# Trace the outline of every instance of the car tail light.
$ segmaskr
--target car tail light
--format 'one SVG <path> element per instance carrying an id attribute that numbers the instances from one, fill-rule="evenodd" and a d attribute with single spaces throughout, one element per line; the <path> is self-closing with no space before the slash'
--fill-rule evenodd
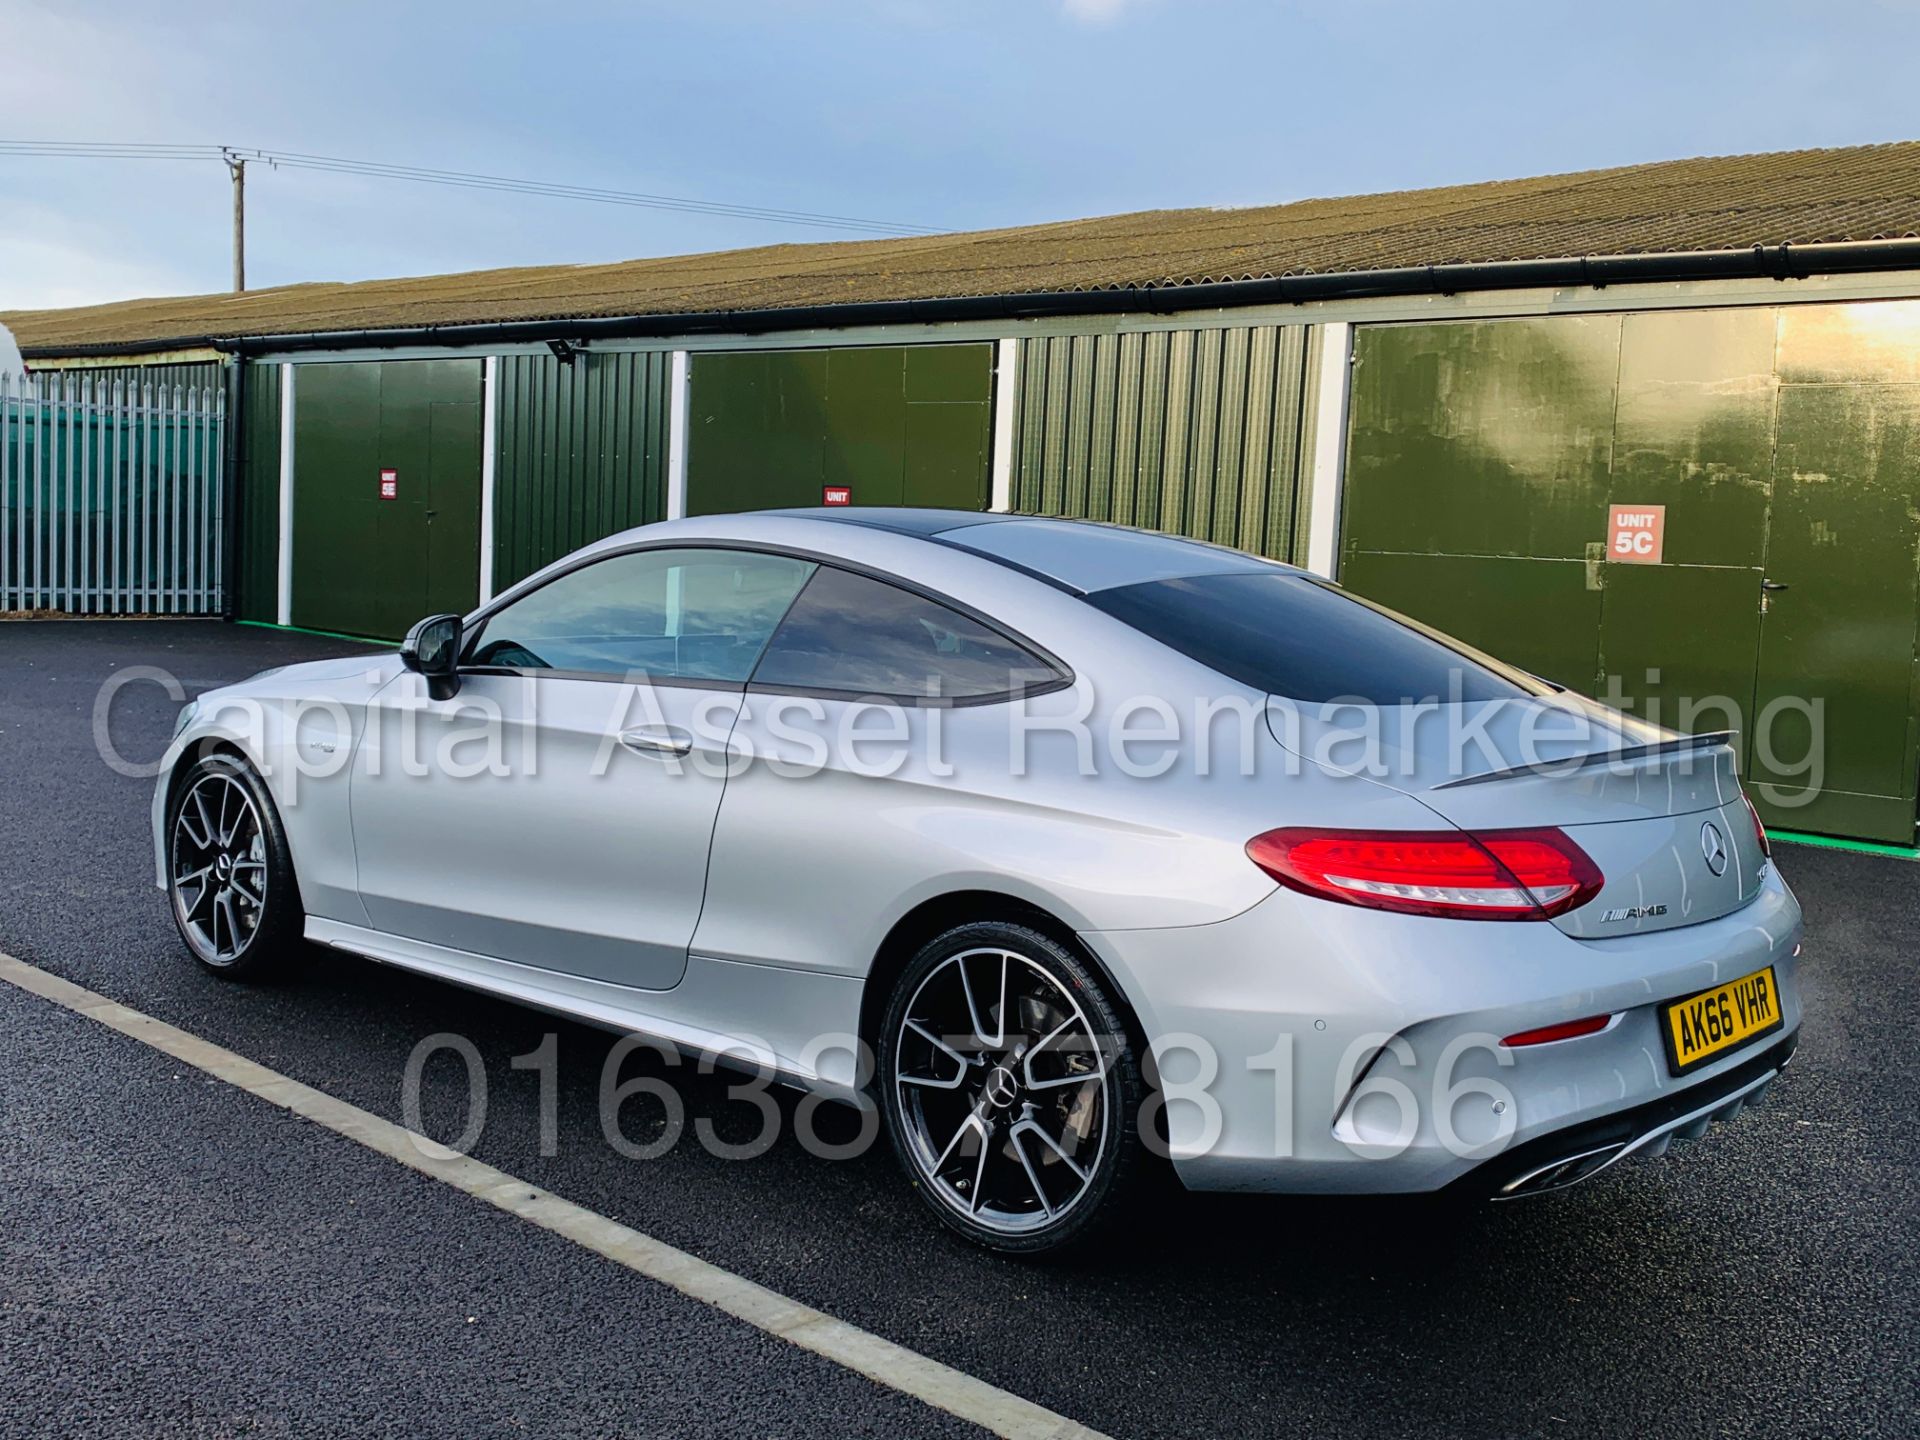
<path id="1" fill-rule="evenodd" d="M 1520 1048 L 1571 1039 L 1597 1033 L 1606 1029 L 1613 1016 L 1604 1014 L 1560 1023 L 1517 1033 L 1504 1038 L 1500 1043 L 1507 1048 Z"/>
<path id="2" fill-rule="evenodd" d="M 1750 797 L 1743 790 L 1742 798 L 1754 827 L 1759 845 L 1763 856 L 1770 858 L 1771 852 L 1769 839 L 1760 816 Z"/>
<path id="3" fill-rule="evenodd" d="M 1541 920 L 1569 911 L 1591 899 L 1602 886 L 1602 874 L 1589 856 L 1562 831 L 1550 828 L 1480 832 L 1446 831 L 1388 832 L 1288 828 L 1266 832 L 1247 843 L 1248 858 L 1278 882 L 1303 893 L 1358 906 L 1432 916 L 1489 920 Z"/>

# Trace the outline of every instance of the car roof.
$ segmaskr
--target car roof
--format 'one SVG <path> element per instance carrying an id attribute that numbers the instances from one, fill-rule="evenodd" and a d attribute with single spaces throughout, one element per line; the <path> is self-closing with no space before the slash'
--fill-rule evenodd
<path id="1" fill-rule="evenodd" d="M 972 526 L 1021 520 L 1028 517 L 997 513 L 925 507 L 786 507 L 750 513 L 770 516 L 828 521 L 877 529 L 923 538 L 929 538 Z"/>
<path id="2" fill-rule="evenodd" d="M 882 530 L 959 548 L 1081 594 L 1156 580 L 1278 571 L 1296 574 L 1294 568 L 1226 547 L 1130 527 L 1076 519 L 908 507 L 817 507 L 766 511 L 761 514 Z"/>

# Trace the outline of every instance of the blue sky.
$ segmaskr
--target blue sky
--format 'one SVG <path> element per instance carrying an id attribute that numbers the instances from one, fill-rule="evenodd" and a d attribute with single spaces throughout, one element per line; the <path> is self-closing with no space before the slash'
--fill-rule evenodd
<path id="1" fill-rule="evenodd" d="M 1691 155 L 1920 138 L 1920 0 L 1832 0 L 1828 3 L 1413 3 L 1409 0 L 766 0 L 409 4 L 405 0 L 141 4 L 0 0 L 0 138 L 232 143 L 964 229 L 1166 206 L 1252 203 L 1526 175 Z M 543 263 L 582 262 L 832 237 L 779 225 L 460 191 L 371 179 L 281 171 L 250 181 L 250 285 Z M 217 164 L 0 158 L 0 310 L 226 288 L 228 193 Z"/>

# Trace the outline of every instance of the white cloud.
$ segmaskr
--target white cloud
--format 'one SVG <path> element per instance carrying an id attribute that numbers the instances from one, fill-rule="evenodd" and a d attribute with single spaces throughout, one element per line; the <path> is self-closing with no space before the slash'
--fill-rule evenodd
<path id="1" fill-rule="evenodd" d="M 81 225 L 48 209 L 17 205 L 7 205 L 7 224 L 0 232 L 0 310 L 60 308 L 156 295 L 190 293 L 207 287 L 172 266 L 130 254 L 125 240 L 92 226 Z"/>
<path id="2" fill-rule="evenodd" d="M 1084 23 L 1100 25 L 1110 23 L 1132 4 L 1135 0 L 1062 0 L 1067 16 Z"/>

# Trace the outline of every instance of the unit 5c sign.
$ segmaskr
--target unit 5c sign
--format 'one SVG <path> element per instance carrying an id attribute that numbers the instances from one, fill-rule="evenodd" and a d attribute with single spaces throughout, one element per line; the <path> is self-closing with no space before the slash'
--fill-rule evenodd
<path id="1" fill-rule="evenodd" d="M 1606 557 L 1610 561 L 1623 563 L 1656 564 L 1662 563 L 1665 505 L 1615 505 L 1610 507 Z"/>

